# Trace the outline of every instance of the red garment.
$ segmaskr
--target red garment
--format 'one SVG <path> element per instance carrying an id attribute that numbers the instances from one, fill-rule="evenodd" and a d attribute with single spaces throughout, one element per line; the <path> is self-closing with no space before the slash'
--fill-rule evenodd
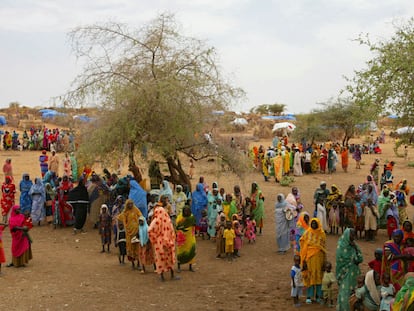
<path id="1" fill-rule="evenodd" d="M 395 229 L 399 229 L 397 227 L 397 221 L 393 216 L 389 216 L 387 220 L 387 233 L 389 237 L 392 237 L 392 234 Z"/>
<path id="2" fill-rule="evenodd" d="M 4 216 L 8 215 L 9 212 L 12 207 L 15 203 L 15 193 L 16 191 L 15 186 L 12 182 L 12 178 L 10 176 L 6 176 L 6 180 L 3 184 L 1 190 L 2 188 L 2 197 L 0 203 L 1 203 L 2 215 Z"/>
<path id="3" fill-rule="evenodd" d="M 33 224 L 32 219 L 30 216 L 26 216 L 25 219 L 24 226 L 26 226 L 30 229 L 29 230 L 33 228 Z"/>
<path id="4" fill-rule="evenodd" d="M 0 264 L 5 263 L 6 261 L 4 250 L 3 242 L 2 239 L 2 235 L 5 227 L 1 225 L 0 226 Z"/>
<path id="5" fill-rule="evenodd" d="M 68 199 L 68 195 L 69 191 L 73 188 L 73 184 L 68 180 L 62 180 L 58 189 L 58 194 L 59 214 L 62 226 L 65 227 L 74 223 L 74 218 L 73 213 L 72 206 L 66 203 Z"/>
<path id="6" fill-rule="evenodd" d="M 373 259 L 373 260 L 368 263 L 369 267 L 373 270 L 380 274 L 381 276 L 382 266 L 382 260 Z"/>
<path id="7" fill-rule="evenodd" d="M 16 227 L 23 227 L 25 223 L 25 215 L 18 213 L 17 215 L 16 210 L 20 208 L 18 205 L 14 205 L 12 209 L 11 215 L 9 221 L 9 227 L 12 239 L 12 247 L 11 249 L 13 257 L 19 257 L 25 253 L 29 249 L 30 245 L 29 240 L 26 233 L 21 230 L 12 230 Z"/>
<path id="8" fill-rule="evenodd" d="M 159 274 L 166 272 L 173 269 L 176 261 L 175 248 L 176 234 L 170 217 L 167 211 L 161 205 L 157 205 L 154 209 L 154 211 L 151 223 L 148 228 L 149 238 L 153 246 L 154 252 L 154 256 L 156 267 L 156 272 Z"/>

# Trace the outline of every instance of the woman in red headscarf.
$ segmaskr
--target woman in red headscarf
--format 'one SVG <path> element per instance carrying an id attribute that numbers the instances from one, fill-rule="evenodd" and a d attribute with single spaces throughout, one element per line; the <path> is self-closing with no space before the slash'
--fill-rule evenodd
<path id="1" fill-rule="evenodd" d="M 12 245 L 11 249 L 12 255 L 12 262 L 7 265 L 8 267 L 12 266 L 17 267 L 25 266 L 32 258 L 32 254 L 30 242 L 30 238 L 28 234 L 29 229 L 25 224 L 25 216 L 20 213 L 20 208 L 18 205 L 14 205 L 12 209 L 11 214 L 9 221 L 9 226 L 11 234 L 12 240 Z"/>

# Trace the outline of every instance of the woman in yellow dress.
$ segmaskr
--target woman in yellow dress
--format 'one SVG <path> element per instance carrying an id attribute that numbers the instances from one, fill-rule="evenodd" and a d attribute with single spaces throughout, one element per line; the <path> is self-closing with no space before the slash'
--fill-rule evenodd
<path id="1" fill-rule="evenodd" d="M 137 261 L 137 265 L 139 268 L 139 241 L 137 236 L 138 232 L 139 224 L 139 219 L 142 214 L 138 208 L 136 207 L 131 199 L 128 199 L 125 203 L 125 207 L 122 213 L 118 215 L 118 220 L 124 224 L 125 231 L 126 237 L 126 247 L 128 259 L 132 264 L 132 269 L 135 269 L 135 261 Z"/>
<path id="2" fill-rule="evenodd" d="M 313 297 L 318 302 L 320 302 L 322 298 L 322 289 L 321 289 L 323 274 L 323 268 L 326 257 L 326 236 L 324 231 L 318 218 L 311 218 L 310 225 L 303 235 L 300 239 L 300 254 L 302 265 L 302 272 L 304 284 L 307 288 L 307 296 L 306 303 L 311 305 Z"/>

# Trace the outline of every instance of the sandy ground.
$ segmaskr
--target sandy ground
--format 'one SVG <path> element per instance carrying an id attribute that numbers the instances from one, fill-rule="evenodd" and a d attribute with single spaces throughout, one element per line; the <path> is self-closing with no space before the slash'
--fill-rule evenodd
<path id="1" fill-rule="evenodd" d="M 244 244 L 240 258 L 231 262 L 215 258 L 215 244 L 210 241 L 198 239 L 197 248 L 197 261 L 194 273 L 187 271 L 185 265 L 180 275 L 181 280 L 160 282 L 158 276 L 151 271 L 143 274 L 127 265 L 118 265 L 117 248 L 112 248 L 111 253 L 100 254 L 101 247 L 97 231 L 88 224 L 88 231 L 84 234 L 72 235 L 72 228 L 62 228 L 54 229 L 46 225 L 32 228 L 31 232 L 34 242 L 32 246 L 34 258 L 26 268 L 7 268 L 3 266 L 0 278 L 0 296 L 1 310 L 184 310 L 294 310 L 290 296 L 290 269 L 292 265 L 292 253 L 278 255 L 276 251 L 274 216 L 274 204 L 277 193 L 287 194 L 291 187 L 283 187 L 273 182 L 265 183 L 259 173 L 250 174 L 242 181 L 227 172 L 222 172 L 217 164 L 208 162 L 198 163 L 196 165 L 196 176 L 203 175 L 210 186 L 213 180 L 230 192 L 235 184 L 239 184 L 246 195 L 252 182 L 257 180 L 265 196 L 266 216 L 263 235 L 259 236 L 255 244 Z M 292 186 L 299 187 L 306 210 L 311 211 L 313 193 L 322 179 L 329 185 L 336 183 L 344 193 L 350 184 L 359 184 L 363 182 L 376 155 L 364 155 L 362 169 L 356 171 L 354 162 L 351 158 L 349 172 L 345 174 L 338 166 L 338 172 L 332 175 L 315 174 L 296 178 Z M 39 152 L 0 151 L 0 163 L 11 156 L 17 185 L 23 172 L 29 172 L 32 178 L 41 175 L 38 160 Z M 392 152 L 392 143 L 383 145 L 383 154 L 379 155 L 382 161 L 394 159 L 396 163 L 394 174 L 396 182 L 404 177 L 412 182 L 414 170 L 406 166 L 408 162 L 401 158 L 395 158 Z M 367 271 L 367 262 L 373 258 L 374 250 L 386 240 L 385 230 L 380 230 L 376 243 L 360 241 L 364 256 L 364 262 L 361 266 L 363 271 Z M 335 264 L 336 236 L 328 235 L 328 259 Z M 7 260 L 11 260 L 10 245 L 10 235 L 7 229 L 4 234 L 4 243 Z M 327 308 L 319 305 L 307 305 L 303 304 L 300 309 L 309 310 L 321 310 Z M 409 206 L 409 213 L 411 220 L 413 215 L 413 207 Z M 269 142 L 257 142 L 267 146 Z"/>

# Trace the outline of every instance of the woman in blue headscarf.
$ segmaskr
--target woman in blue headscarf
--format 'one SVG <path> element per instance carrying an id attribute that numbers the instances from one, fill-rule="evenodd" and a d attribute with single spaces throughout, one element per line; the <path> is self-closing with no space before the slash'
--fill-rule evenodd
<path id="1" fill-rule="evenodd" d="M 162 183 L 162 187 L 160 191 L 160 197 L 164 195 L 164 196 L 168 197 L 170 203 L 172 203 L 173 192 L 170 186 L 168 181 L 167 180 L 163 180 Z"/>
<path id="2" fill-rule="evenodd" d="M 30 177 L 28 173 L 24 173 L 22 176 L 22 180 L 21 180 L 19 185 L 20 195 L 20 207 L 21 213 L 25 214 L 26 211 L 31 212 L 32 204 L 32 199 L 30 195 L 29 196 L 29 192 L 33 184 L 32 180 L 30 180 Z"/>
<path id="3" fill-rule="evenodd" d="M 191 211 L 194 216 L 195 216 L 196 220 L 196 231 L 198 232 L 199 230 L 200 220 L 202 216 L 202 210 L 206 210 L 207 209 L 208 201 L 206 193 L 204 189 L 204 185 L 202 183 L 198 183 L 196 187 L 196 189 L 192 194 L 192 198 Z"/>

